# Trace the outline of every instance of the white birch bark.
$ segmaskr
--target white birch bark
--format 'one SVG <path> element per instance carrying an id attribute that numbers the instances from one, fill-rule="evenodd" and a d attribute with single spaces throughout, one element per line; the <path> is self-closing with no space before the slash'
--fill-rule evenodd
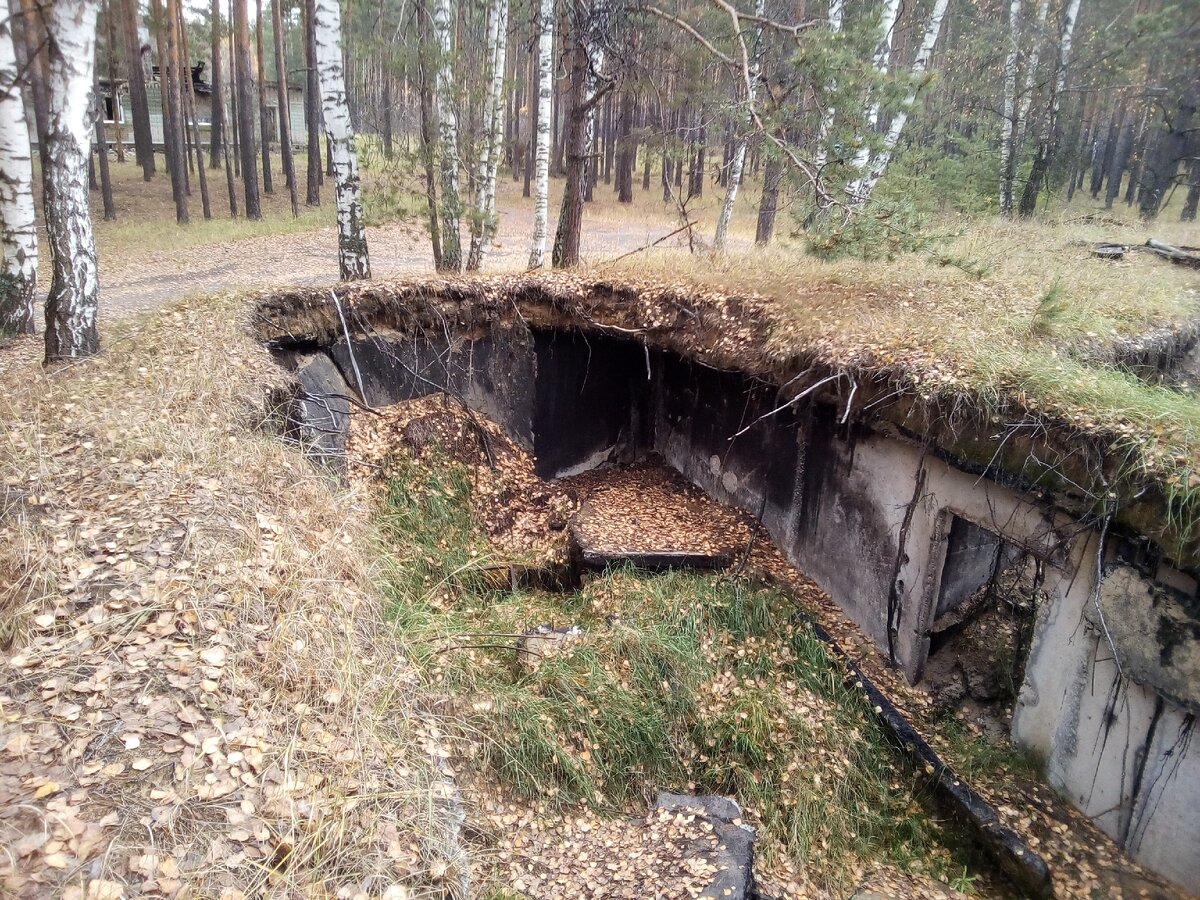
<path id="1" fill-rule="evenodd" d="M 434 34 L 438 49 L 435 94 L 439 133 L 442 198 L 441 208 L 442 268 L 451 271 L 462 271 L 462 258 L 459 229 L 460 213 L 458 129 L 452 68 L 453 42 L 455 22 L 450 0 L 435 0 L 433 15 Z"/>
<path id="2" fill-rule="evenodd" d="M 755 101 L 755 91 L 761 69 L 762 25 L 756 25 L 753 48 L 751 54 L 746 89 L 747 112 L 745 118 L 745 130 L 738 138 L 730 164 L 726 192 L 722 208 L 717 221 L 714 239 L 714 248 L 720 250 L 724 248 L 728 230 L 741 180 L 748 146 L 748 138 L 754 122 L 753 108 Z M 755 15 L 761 19 L 765 14 L 765 0 L 755 0 Z"/>
<path id="3" fill-rule="evenodd" d="M 486 44 L 490 63 L 489 93 L 485 107 L 485 137 L 477 166 L 476 183 L 478 191 L 476 202 L 476 218 L 472 224 L 472 233 L 467 269 L 474 271 L 481 267 L 495 231 L 495 188 L 504 127 L 504 103 L 503 86 L 507 53 L 508 0 L 493 0 L 489 7 Z"/>
<path id="4" fill-rule="evenodd" d="M 342 280 L 370 279 L 370 269 L 352 124 L 347 101 L 341 47 L 339 0 L 316 0 L 314 20 L 316 59 L 325 128 L 334 168 L 335 194 L 339 239 L 339 267 Z"/>
<path id="5" fill-rule="evenodd" d="M 88 194 L 88 160 L 91 149 L 96 22 L 99 4 L 91 0 L 58 0 L 46 10 L 49 104 L 47 144 L 47 170 L 42 174 L 48 241 L 52 257 L 52 281 L 46 304 L 46 362 L 94 355 L 99 350 L 97 265 Z"/>
<path id="6" fill-rule="evenodd" d="M 603 71 L 605 62 L 605 48 L 601 42 L 609 33 L 609 8 L 606 0 L 594 0 L 592 11 L 592 39 L 588 41 L 587 52 L 590 62 L 584 101 L 589 103 L 595 98 L 597 91 L 597 79 Z M 585 171 L 585 181 L 590 175 L 593 162 L 592 156 L 595 140 L 600 104 L 596 103 L 590 107 L 587 114 L 585 138 L 585 155 L 588 160 Z"/>
<path id="7" fill-rule="evenodd" d="M 1013 185 L 1018 154 L 1016 145 L 1017 125 L 1016 93 L 1018 69 L 1021 0 L 1011 0 L 1009 7 L 1009 44 L 1004 67 L 1004 87 L 1000 169 L 999 207 L 1001 215 L 1011 215 L 1013 207 Z"/>
<path id="8" fill-rule="evenodd" d="M 873 56 L 873 66 L 881 78 L 888 74 L 893 35 L 900 5 L 900 0 L 884 0 L 880 24 L 881 37 Z M 854 160 L 855 167 L 860 171 L 864 170 L 871 158 L 870 134 L 877 127 L 881 106 L 879 91 L 873 91 L 871 101 L 868 110 L 866 127 Z"/>
<path id="9" fill-rule="evenodd" d="M 540 0 L 538 51 L 538 121 L 535 156 L 534 219 L 532 243 L 529 264 L 530 269 L 541 268 L 545 263 L 545 256 L 548 224 L 549 174 L 553 73 L 554 0 Z"/>
<path id="10" fill-rule="evenodd" d="M 870 197 L 875 187 L 887 168 L 923 82 L 935 46 L 939 37 L 949 0 L 936 0 L 929 23 L 911 69 L 911 84 L 904 102 L 893 118 L 881 149 L 872 161 L 867 172 L 851 187 L 850 192 L 853 204 L 861 208 Z"/>
<path id="11" fill-rule="evenodd" d="M 1033 88 L 1039 63 L 1041 48 L 1045 40 L 1047 19 L 1051 0 L 1038 0 L 1038 23 L 1036 32 L 1033 36 L 1031 53 L 1027 64 L 1022 92 L 1017 115 L 1015 143 L 1018 154 L 1025 136 L 1025 130 L 1033 98 Z"/>
<path id="12" fill-rule="evenodd" d="M 11 25 L 13 18 L 7 16 L 0 20 L 0 259 L 4 281 L 0 283 L 0 335 L 33 333 L 34 328 L 37 252 L 30 140 L 23 99 L 18 81 L 18 71 Z"/>
<path id="13" fill-rule="evenodd" d="M 836 110 L 835 105 L 829 104 L 825 109 L 819 126 L 817 151 L 815 161 L 818 171 L 823 168 L 827 160 L 828 152 L 827 144 L 835 120 Z M 828 21 L 831 34 L 840 34 L 842 29 L 843 13 L 843 0 L 830 0 Z M 829 79 L 828 90 L 831 96 L 836 91 L 837 85 L 836 79 Z"/>

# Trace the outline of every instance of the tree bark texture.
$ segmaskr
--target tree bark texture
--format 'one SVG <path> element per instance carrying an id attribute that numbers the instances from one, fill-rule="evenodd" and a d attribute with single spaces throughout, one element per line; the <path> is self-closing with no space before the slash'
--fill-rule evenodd
<path id="1" fill-rule="evenodd" d="M 1032 216 L 1035 211 L 1039 192 L 1053 166 L 1059 140 L 1060 126 L 1058 114 L 1065 87 L 1071 54 L 1074 29 L 1078 18 L 1081 0 L 1069 0 L 1062 26 L 1058 62 L 1041 135 L 1028 181 L 1025 184 L 1020 203 L 1019 214 L 1023 219 Z"/>
<path id="2" fill-rule="evenodd" d="M 1009 41 L 1004 67 L 1004 90 L 1002 120 L 999 208 L 1001 216 L 1011 216 L 1013 209 L 1013 189 L 1019 152 L 1016 141 L 1017 131 L 1017 81 L 1019 57 L 1020 13 L 1022 0 L 1010 0 L 1008 16 L 1008 29 Z"/>
<path id="3" fill-rule="evenodd" d="M 488 95 L 485 99 L 482 147 L 478 161 L 476 177 L 477 195 L 471 231 L 471 242 L 466 268 L 471 271 L 480 270 L 495 231 L 495 197 L 498 168 L 503 150 L 504 116 L 504 101 L 503 86 L 507 54 L 508 0 L 493 0 L 489 5 L 486 51 L 490 59 Z"/>
<path id="4" fill-rule="evenodd" d="M 11 16 L 0 20 L 0 260 L 3 264 L 0 286 L 0 335 L 34 333 L 38 251 L 33 184 L 32 158 L 25 107 L 20 87 Z"/>
<path id="5" fill-rule="evenodd" d="M 190 78 L 190 71 L 182 64 L 176 25 L 178 0 L 167 0 L 165 15 L 159 0 L 155 0 L 153 8 L 157 27 L 166 33 L 166 50 L 165 65 L 160 66 L 162 92 L 170 99 L 163 104 L 163 128 L 173 195 L 178 224 L 187 224 L 190 219 L 187 197 L 187 175 L 184 127 L 184 112 L 182 100 L 182 78 Z"/>
<path id="6" fill-rule="evenodd" d="M 860 208 L 869 200 L 878 182 L 886 171 L 915 101 L 941 31 L 949 0 L 935 0 L 926 31 L 911 68 L 911 79 L 908 94 L 899 110 L 894 115 L 880 150 L 875 156 L 866 172 L 850 189 L 851 202 Z"/>
<path id="7" fill-rule="evenodd" d="M 460 215 L 458 125 L 452 63 L 453 59 L 455 19 L 450 0 L 434 0 L 433 15 L 433 27 L 437 50 L 436 83 L 435 92 L 440 146 L 442 269 L 456 272 L 462 270 L 462 259 L 459 229 Z"/>
<path id="8" fill-rule="evenodd" d="M 335 196 L 339 238 L 339 267 L 342 280 L 370 279 L 370 269 L 353 132 L 342 66 L 340 12 L 338 0 L 316 0 L 314 25 L 317 64 L 322 92 L 322 103 L 327 139 L 334 162 Z"/>
<path id="9" fill-rule="evenodd" d="M 138 0 L 120 0 L 126 55 L 126 73 L 128 80 L 135 149 L 135 158 L 142 167 L 144 180 L 149 182 L 155 172 L 155 163 L 146 84 L 141 52 L 141 43 L 138 28 Z"/>
<path id="10" fill-rule="evenodd" d="M 262 218 L 260 202 L 255 142 L 254 95 L 250 53 L 247 0 L 233 0 L 234 17 L 236 85 L 237 97 L 238 136 L 240 143 L 240 154 L 245 201 L 245 218 L 257 220 Z"/>
<path id="11" fill-rule="evenodd" d="M 569 59 L 570 80 L 565 140 L 566 184 L 552 254 L 552 263 L 555 268 L 565 268 L 577 265 L 580 259 L 580 244 L 586 172 L 589 145 L 587 124 L 589 109 L 586 101 L 589 61 L 582 31 L 582 22 L 577 20 L 568 33 L 571 44 Z M 575 16 L 585 15 L 581 0 L 572 0 Z"/>
<path id="12" fill-rule="evenodd" d="M 291 205 L 294 217 L 298 215 L 298 190 L 291 132 L 290 109 L 281 5 L 280 0 L 271 0 L 274 36 L 275 70 L 277 85 L 278 120 L 282 164 L 285 178 L 289 191 Z"/>
<path id="13" fill-rule="evenodd" d="M 98 5 L 90 0 L 59 0 L 47 11 L 47 29 L 50 39 L 46 48 L 48 100 L 47 145 L 48 168 L 43 172 L 47 235 L 52 258 L 52 280 L 45 307 L 45 358 L 47 363 L 93 355 L 99 350 L 97 265 L 88 194 L 87 163 L 90 154 L 96 24 Z"/>
<path id="14" fill-rule="evenodd" d="M 418 70 L 418 89 L 420 105 L 420 151 L 424 171 L 430 233 L 435 270 L 440 271 L 442 267 L 442 249 L 437 192 L 437 177 L 434 154 L 436 125 L 434 114 L 433 83 L 436 79 L 436 53 L 432 38 L 431 20 L 424 0 L 416 0 L 415 12 L 417 19 L 419 39 Z"/>
<path id="15" fill-rule="evenodd" d="M 262 183 L 264 194 L 273 194 L 273 184 L 270 155 L 271 131 L 265 81 L 264 28 L 262 0 L 256 0 L 256 18 L 255 31 L 256 53 L 256 91 L 259 113 L 260 146 L 262 161 Z"/>
<path id="16" fill-rule="evenodd" d="M 31 96 L 38 144 L 39 159 L 43 172 L 49 166 L 46 152 L 49 118 L 48 80 L 45 52 L 42 46 L 47 34 L 43 25 L 43 15 L 36 0 L 20 0 L 23 25 L 22 29 L 28 70 L 26 74 Z"/>
<path id="17" fill-rule="evenodd" d="M 322 177 L 320 135 L 320 88 L 316 65 L 315 32 L 314 28 L 315 10 L 315 0 L 305 0 L 304 24 L 305 28 L 306 89 L 305 93 L 307 136 L 307 170 L 306 205 L 315 206 L 320 204 L 320 186 Z"/>
<path id="18" fill-rule="evenodd" d="M 549 172 L 551 149 L 551 112 L 553 89 L 553 41 L 555 25 L 554 0 L 540 0 L 540 13 L 538 19 L 536 146 L 534 154 L 534 219 L 532 243 L 529 264 L 530 269 L 541 268 L 545 262 L 545 249 L 548 221 L 549 187 Z"/>

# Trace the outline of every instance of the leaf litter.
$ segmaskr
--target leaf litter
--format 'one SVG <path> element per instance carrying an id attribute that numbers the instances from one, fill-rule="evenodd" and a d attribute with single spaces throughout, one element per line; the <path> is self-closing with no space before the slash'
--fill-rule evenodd
<path id="1" fill-rule="evenodd" d="M 0 608 L 8 626 L 0 656 L 0 845 L 0 893 L 14 897 L 218 897 L 227 900 L 250 896 L 375 897 L 442 896 L 453 890 L 464 867 L 451 815 L 430 802 L 430 784 L 440 780 L 425 748 L 436 743 L 436 725 L 414 706 L 414 674 L 381 623 L 381 598 L 369 572 L 370 514 L 361 497 L 332 485 L 261 425 L 274 413 L 266 401 L 282 376 L 267 354 L 246 335 L 242 300 L 227 297 L 178 305 L 105 333 L 108 352 L 92 361 L 44 372 L 34 341 L 17 341 L 0 352 L 0 480 L 12 501 L 0 507 L 0 571 L 20 574 L 0 586 Z"/>
<path id="2" fill-rule="evenodd" d="M 447 464 L 438 448 L 452 448 L 451 461 L 468 469 L 471 530 L 480 538 L 479 565 L 554 564 L 568 556 L 566 518 L 583 530 L 590 546 L 619 550 L 719 552 L 727 554 L 738 575 L 780 586 L 798 606 L 822 624 L 874 682 L 884 690 L 956 770 L 967 768 L 962 741 L 952 741 L 927 689 L 910 686 L 824 592 L 788 562 L 749 515 L 720 505 L 654 459 L 596 470 L 550 483 L 535 476 L 532 458 L 488 419 L 467 414 L 448 397 L 435 394 L 365 414 L 353 412 L 347 451 L 351 479 L 381 497 L 394 474 L 402 472 L 403 490 L 417 494 L 427 489 L 421 473 Z M 618 811 L 609 804 L 563 803 L 553 794 L 532 798 L 478 764 L 488 756 L 487 737 L 477 732 L 464 741 L 449 740 L 487 877 L 525 896 L 693 896 L 699 881 L 689 881 L 671 860 L 630 853 L 654 818 L 632 805 Z M 1174 896 L 1177 891 L 1122 855 L 1110 839 L 1041 782 L 1002 763 L 971 782 L 997 810 L 1003 822 L 1021 833 L 1050 863 L 1057 897 L 1093 897 L 1099 894 Z M 957 893 L 920 870 L 946 872 L 945 862 L 914 860 L 909 868 L 873 858 L 821 862 L 820 849 L 802 863 L 783 850 L 777 838 L 760 832 L 760 876 L 772 896 L 829 896 L 822 868 L 841 869 L 842 884 L 896 896 L 941 896 Z M 816 790 L 844 776 L 844 747 L 830 745 L 817 750 L 818 765 L 803 761 Z M 637 597 L 638 582 L 621 575 L 591 594 L 609 619 L 621 616 L 620 595 Z M 469 695 L 446 697 L 447 719 L 493 708 L 494 698 Z M 715 711 L 747 688 L 727 671 L 709 684 Z M 825 719 L 822 699 L 810 693 L 786 697 L 818 728 Z M 465 689 L 448 678 L 449 664 L 440 652 L 425 675 L 448 693 Z M 502 650 L 490 646 L 460 649 L 473 668 L 487 667 Z M 955 725 L 975 743 L 991 739 L 982 724 L 962 714 Z M 433 604 L 453 615 L 461 603 L 453 588 L 443 587 Z M 779 647 L 749 638 L 742 649 L 747 656 L 766 649 L 782 667 Z M 977 873 L 965 883 L 974 892 L 1003 890 L 999 884 Z M 437 420 L 436 436 L 412 425 Z M 665 889 L 657 873 L 668 873 L 678 892 Z M 587 767 L 589 751 L 577 745 L 575 751 Z M 906 780 L 901 766 L 896 765 L 896 788 Z M 569 621 L 570 610 L 559 610 L 559 625 Z"/>

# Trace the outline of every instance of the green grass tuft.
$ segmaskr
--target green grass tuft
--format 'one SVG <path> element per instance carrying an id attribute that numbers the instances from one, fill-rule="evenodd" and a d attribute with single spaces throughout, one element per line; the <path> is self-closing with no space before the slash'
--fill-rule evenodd
<path id="1" fill-rule="evenodd" d="M 393 615 L 412 659 L 432 687 L 450 698 L 456 713 L 445 726 L 466 754 L 475 756 L 501 781 L 524 796 L 554 802 L 586 801 L 603 809 L 637 810 L 659 788 L 733 794 L 763 823 L 762 853 L 787 853 L 818 878 L 841 886 L 858 860 L 887 859 L 905 868 L 917 859 L 925 870 L 948 877 L 960 871 L 940 841 L 940 829 L 913 800 L 913 774 L 898 763 L 860 695 L 808 626 L 794 623 L 787 600 L 777 592 L 718 576 L 673 572 L 652 577 L 618 570 L 588 582 L 576 595 L 486 591 L 471 574 L 487 556 L 471 527 L 469 479 L 463 470 L 442 460 L 426 469 L 402 460 L 397 463 L 382 524 L 396 551 L 390 581 Z M 531 670 L 518 661 L 514 636 L 542 622 L 581 625 L 584 636 Z"/>

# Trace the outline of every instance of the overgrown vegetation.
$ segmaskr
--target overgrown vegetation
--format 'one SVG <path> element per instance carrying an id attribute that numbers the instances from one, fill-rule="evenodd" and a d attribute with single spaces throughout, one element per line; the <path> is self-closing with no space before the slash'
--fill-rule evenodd
<path id="1" fill-rule="evenodd" d="M 913 775 L 899 766 L 860 696 L 806 625 L 796 624 L 785 599 L 776 592 L 720 576 L 673 573 L 652 577 L 620 570 L 589 581 L 574 595 L 486 590 L 478 573 L 487 555 L 473 532 L 468 472 L 444 460 L 423 464 L 394 458 L 382 527 L 396 554 L 389 578 L 393 619 L 411 658 L 435 692 L 447 697 L 453 711 L 445 728 L 457 738 L 459 752 L 478 759 L 507 787 L 534 800 L 567 803 L 582 800 L 610 810 L 640 809 L 657 788 L 734 794 L 763 825 L 760 847 L 767 856 L 783 851 L 831 886 L 840 883 L 855 863 L 881 859 L 948 878 L 962 871 L 939 841 L 940 830 L 914 799 Z M 517 637 L 539 623 L 581 626 L 582 636 L 532 662 L 518 658 Z"/>
<path id="2" fill-rule="evenodd" d="M 1039 418 L 1092 436 L 1108 470 L 1093 481 L 1112 485 L 1156 482 L 1168 498 L 1172 527 L 1189 534 L 1200 519 L 1200 408 L 1191 392 L 1137 377 L 1126 366 L 1121 355 L 1159 333 L 1164 338 L 1196 324 L 1199 296 L 1195 274 L 1145 253 L 1131 253 L 1119 264 L 1091 257 L 1090 243 L 1114 232 L 1110 223 L 1009 224 L 977 222 L 947 232 L 924 253 L 899 255 L 884 267 L 848 253 L 823 261 L 784 250 L 688 258 L 687 279 L 698 287 L 736 295 L 757 294 L 772 298 L 778 323 L 773 327 L 770 351 L 781 359 L 810 353 L 853 378 L 886 375 L 906 391 L 1001 423 Z M 598 272 L 679 282 L 680 255 L 662 251 L 596 267 Z M 1135 245 L 1151 235 L 1145 225 L 1121 224 L 1121 239 Z M 1154 233 L 1173 241 L 1184 233 L 1160 226 Z M 1103 513 L 1105 491 L 1095 488 L 1097 513 Z"/>

